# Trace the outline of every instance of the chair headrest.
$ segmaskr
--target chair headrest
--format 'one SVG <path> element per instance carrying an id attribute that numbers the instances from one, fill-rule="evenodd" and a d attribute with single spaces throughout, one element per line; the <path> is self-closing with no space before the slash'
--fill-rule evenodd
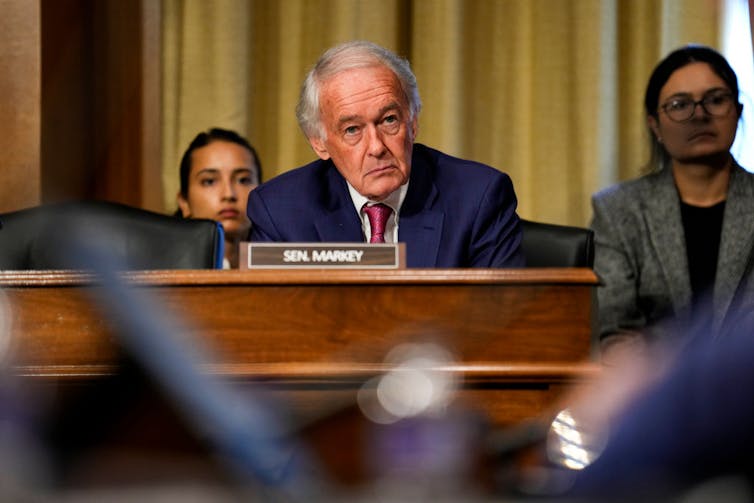
<path id="1" fill-rule="evenodd" d="M 59 233 L 52 232 L 53 229 L 70 226 L 86 230 L 86 236 L 92 246 L 102 247 L 127 269 L 136 270 L 159 269 L 192 269 L 215 268 L 222 264 L 222 247 L 224 242 L 222 228 L 217 222 L 210 220 L 181 219 L 118 203 L 93 201 L 43 205 L 3 215 L 4 226 L 0 232 L 0 269 L 55 269 L 64 268 L 65 258 L 60 256 Z"/>

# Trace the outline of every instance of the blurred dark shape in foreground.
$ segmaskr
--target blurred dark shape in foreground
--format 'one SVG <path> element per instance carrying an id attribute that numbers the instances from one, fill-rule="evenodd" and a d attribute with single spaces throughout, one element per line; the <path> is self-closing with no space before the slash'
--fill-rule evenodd
<path id="1" fill-rule="evenodd" d="M 118 373 L 93 380 L 35 383 L 6 380 L 10 392 L 1 411 L 11 416 L 6 423 L 23 431 L 23 448 L 5 442 L 0 449 L 0 460 L 14 456 L 14 470 L 3 472 L 16 483 L 0 485 L 0 499 L 79 498 L 173 500 L 188 492 L 200 501 L 315 501 L 428 500 L 472 500 L 482 495 L 477 479 L 485 424 L 478 416 L 450 403 L 457 383 L 431 369 L 446 362 L 439 348 L 398 347 L 389 364 L 397 369 L 364 384 L 359 403 L 324 404 L 318 418 L 294 418 L 256 382 L 230 382 L 201 372 L 199 366 L 211 350 L 189 337 L 181 322 L 162 309 L 155 290 L 135 289 L 122 278 L 116 252 L 108 248 L 107 229 L 81 225 L 67 213 L 50 219 L 46 231 L 53 242 L 64 244 L 50 255 L 60 258 L 52 267 L 92 272 L 93 282 L 90 291 L 92 303 L 109 322 L 120 356 Z M 374 413 L 382 406 L 386 424 L 364 415 L 364 407 Z M 23 466 L 20 451 L 28 455 L 28 471 Z M 40 403 L 19 407 L 32 396 Z"/>
<path id="2" fill-rule="evenodd" d="M 490 445 L 499 454 L 496 469 L 499 492 L 519 498 L 533 497 L 550 501 L 580 502 L 595 501 L 629 501 L 694 503 L 704 501 L 734 503 L 754 501 L 754 401 L 751 397 L 754 375 L 754 313 L 739 309 L 719 333 L 711 333 L 706 324 L 689 328 L 683 344 L 664 348 L 617 369 L 605 368 L 602 377 L 588 386 L 586 393 L 574 394 L 567 401 L 570 407 L 550 424 L 537 422 L 497 433 L 498 439 Z M 529 452 L 525 463 L 503 459 L 503 454 Z M 552 437 L 558 437 L 559 446 L 553 448 Z"/>
<path id="3" fill-rule="evenodd" d="M 82 228 L 73 221 L 52 219 L 48 233 L 59 233 L 61 268 L 93 271 L 92 302 L 110 322 L 123 359 L 119 373 L 94 382 L 68 381 L 56 389 L 44 382 L 31 394 L 9 375 L 0 375 L 0 463 L 0 500 L 27 500 L 41 497 L 171 500 L 188 493 L 200 501 L 483 501 L 492 497 L 505 501 L 544 500 L 567 502 L 592 501 L 752 501 L 754 401 L 748 388 L 754 381 L 754 313 L 730 321 L 722 334 L 697 333 L 672 361 L 646 360 L 644 369 L 668 364 L 654 382 L 632 388 L 630 379 L 624 379 L 628 397 L 601 439 L 598 433 L 599 420 L 582 422 L 581 409 L 575 405 L 558 417 L 556 430 L 545 419 L 490 433 L 484 420 L 451 401 L 456 383 L 434 370 L 451 362 L 441 349 L 407 344 L 397 348 L 385 363 L 395 369 L 365 382 L 357 401 L 324 408 L 318 419 L 294 418 L 255 383 L 231 383 L 201 372 L 197 366 L 210 349 L 187 337 L 181 323 L 162 310 L 156 296 L 143 288 L 137 292 L 121 278 L 100 228 Z M 600 387 L 594 402 L 612 398 L 610 388 Z M 0 335 L 9 317 L 0 312 Z M 0 336 L 0 350 L 12 346 Z"/>
<path id="4" fill-rule="evenodd" d="M 293 439 L 282 408 L 263 399 L 251 387 L 243 393 L 227 383 L 198 371 L 203 355 L 209 351 L 197 340 L 190 340 L 180 322 L 159 309 L 159 302 L 146 291 L 133 289 L 115 272 L 122 269 L 108 245 L 106 229 L 79 225 L 76 219 L 62 218 L 51 221 L 47 233 L 63 246 L 57 251 L 61 261 L 60 268 L 95 272 L 95 285 L 89 289 L 92 301 L 110 323 L 122 353 L 121 372 L 103 383 L 80 387 L 63 405 L 46 438 L 53 447 L 60 483 L 74 485 L 90 477 L 101 482 L 138 475 L 143 476 L 156 467 L 143 458 L 145 468 L 135 462 L 107 473 L 105 461 L 107 453 L 95 450 L 110 434 L 112 442 L 128 444 L 128 435 L 138 433 L 143 448 L 151 441 L 162 444 L 170 443 L 171 427 L 154 428 L 155 423 L 138 424 L 155 412 L 154 407 L 163 407 L 162 417 L 188 428 L 196 440 L 196 447 L 203 446 L 219 464 L 207 472 L 230 487 L 260 491 L 269 498 L 296 496 L 309 488 L 306 454 Z"/>
<path id="5" fill-rule="evenodd" d="M 754 478 L 754 401 L 751 396 L 754 378 L 754 313 L 740 310 L 721 332 L 714 334 L 705 329 L 696 330 L 691 326 L 689 343 L 678 351 L 663 376 L 643 393 L 627 408 L 613 427 L 606 449 L 598 459 L 575 478 L 571 494 L 587 497 L 624 499 L 651 499 L 660 500 L 680 494 L 702 483 L 717 480 L 734 480 L 738 486 L 748 486 L 748 501 L 754 500 L 751 482 Z"/>

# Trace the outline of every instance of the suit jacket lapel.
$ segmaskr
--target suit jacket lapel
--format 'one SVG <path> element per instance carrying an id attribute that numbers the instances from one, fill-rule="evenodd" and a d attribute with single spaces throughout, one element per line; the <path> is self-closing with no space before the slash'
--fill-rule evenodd
<path id="1" fill-rule="evenodd" d="M 680 204 L 671 169 L 667 167 L 655 176 L 649 179 L 651 185 L 643 202 L 646 209 L 645 213 L 649 232 L 649 238 L 659 261 L 670 296 L 673 301 L 673 308 L 677 315 L 685 315 L 691 301 L 691 290 L 683 227 L 680 209 Z"/>
<path id="2" fill-rule="evenodd" d="M 423 157 L 415 145 L 409 187 L 400 211 L 398 241 L 406 243 L 406 252 L 410 267 L 436 267 L 444 221 L 444 212 L 432 208 L 438 194 L 438 190 L 434 183 L 435 178 L 430 162 Z"/>
<path id="3" fill-rule="evenodd" d="M 717 323 L 721 322 L 730 306 L 735 292 L 743 277 L 749 255 L 754 245 L 754 177 L 750 176 L 740 167 L 736 165 L 732 170 L 723 221 L 714 290 L 714 318 Z"/>
<path id="4" fill-rule="evenodd" d="M 364 242 L 360 218 L 355 209 L 345 181 L 330 161 L 325 161 L 330 163 L 330 168 L 327 172 L 325 206 L 320 214 L 314 218 L 314 224 L 321 242 Z"/>

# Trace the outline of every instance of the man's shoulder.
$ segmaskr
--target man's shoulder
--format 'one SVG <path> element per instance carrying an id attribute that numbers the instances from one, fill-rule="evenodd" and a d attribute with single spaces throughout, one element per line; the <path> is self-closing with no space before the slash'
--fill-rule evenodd
<path id="1" fill-rule="evenodd" d="M 293 183 L 300 183 L 309 179 L 316 180 L 321 177 L 322 173 L 328 169 L 328 162 L 318 159 L 307 164 L 287 171 L 280 174 L 261 184 L 258 188 L 268 187 L 269 188 L 275 188 Z"/>
<path id="2" fill-rule="evenodd" d="M 485 179 L 499 177 L 507 177 L 506 173 L 480 162 L 456 157 L 425 145 L 418 143 L 414 145 L 414 164 L 419 165 L 423 164 L 429 166 L 436 171 L 436 175 L 455 178 L 462 177 L 467 181 L 480 178 Z"/>

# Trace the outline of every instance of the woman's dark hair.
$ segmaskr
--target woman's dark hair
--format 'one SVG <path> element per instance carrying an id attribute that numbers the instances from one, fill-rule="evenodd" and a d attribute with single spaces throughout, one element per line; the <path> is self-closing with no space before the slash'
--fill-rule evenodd
<path id="1" fill-rule="evenodd" d="M 645 94 L 644 103 L 646 115 L 658 119 L 659 97 L 662 88 L 676 70 L 692 63 L 699 62 L 708 64 L 715 74 L 721 78 L 727 85 L 736 103 L 737 112 L 740 117 L 743 105 L 739 102 L 739 89 L 736 74 L 727 61 L 720 53 L 709 47 L 696 44 L 689 44 L 673 51 L 662 60 L 655 68 L 650 77 Z M 651 149 L 651 156 L 647 169 L 652 171 L 665 166 L 670 160 L 669 155 L 650 129 L 649 134 Z"/>
<path id="2" fill-rule="evenodd" d="M 262 169 L 261 162 L 256 151 L 246 139 L 234 131 L 218 128 L 212 128 L 205 132 L 199 133 L 192 141 L 187 149 L 182 156 L 180 164 L 180 192 L 184 199 L 188 197 L 189 178 L 191 169 L 191 157 L 194 150 L 204 147 L 214 141 L 224 141 L 234 143 L 246 148 L 251 154 L 257 169 L 256 173 L 252 173 L 252 176 L 256 175 L 256 179 L 255 183 L 261 183 L 262 173 Z"/>

